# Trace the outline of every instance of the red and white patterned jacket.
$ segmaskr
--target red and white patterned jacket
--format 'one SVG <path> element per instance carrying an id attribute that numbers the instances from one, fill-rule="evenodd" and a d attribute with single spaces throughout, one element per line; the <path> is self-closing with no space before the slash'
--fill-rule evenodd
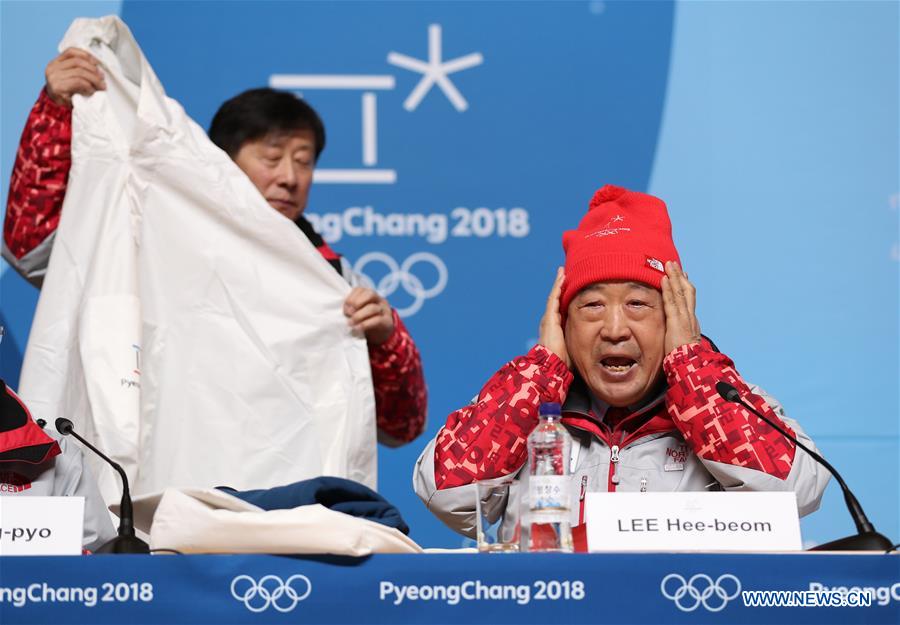
<path id="1" fill-rule="evenodd" d="M 43 90 L 30 114 L 21 138 L 11 179 L 3 232 L 3 257 L 23 276 L 39 286 L 47 266 L 64 199 L 71 162 L 72 109 L 54 103 Z M 377 422 L 380 442 L 394 446 L 414 440 L 424 429 L 427 409 L 427 393 L 419 351 L 397 313 L 393 311 L 395 330 L 386 342 L 377 346 L 369 345 L 369 357 L 372 370 Z M 323 242 L 317 248 L 326 260 L 334 261 L 340 257 Z"/>
<path id="2" fill-rule="evenodd" d="M 811 457 L 744 408 L 721 399 L 714 386 L 722 379 L 735 386 L 745 400 L 814 450 L 813 443 L 793 420 L 787 418 L 779 404 L 757 387 L 748 386 L 735 369 L 732 361 L 706 341 L 699 345 L 685 345 L 670 352 L 663 361 L 666 388 L 633 411 L 602 407 L 592 399 L 585 385 L 556 355 L 540 345 L 501 368 L 485 385 L 473 403 L 450 414 L 445 425 L 421 454 L 414 472 L 415 490 L 431 511 L 454 530 L 473 536 L 475 523 L 475 481 L 517 474 L 527 460 L 527 437 L 537 423 L 540 402 L 560 402 L 563 406 L 562 422 L 573 437 L 572 492 L 580 495 L 580 524 L 583 520 L 583 494 L 590 491 L 687 491 L 720 490 L 795 491 L 801 515 L 816 510 L 830 476 Z"/>

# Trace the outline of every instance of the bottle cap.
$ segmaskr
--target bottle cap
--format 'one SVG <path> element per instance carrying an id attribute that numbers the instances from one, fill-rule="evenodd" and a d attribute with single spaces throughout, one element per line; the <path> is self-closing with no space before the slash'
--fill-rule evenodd
<path id="1" fill-rule="evenodd" d="M 548 402 L 546 403 L 541 403 L 539 409 L 539 416 L 550 415 L 561 415 L 561 405 L 556 402 Z"/>

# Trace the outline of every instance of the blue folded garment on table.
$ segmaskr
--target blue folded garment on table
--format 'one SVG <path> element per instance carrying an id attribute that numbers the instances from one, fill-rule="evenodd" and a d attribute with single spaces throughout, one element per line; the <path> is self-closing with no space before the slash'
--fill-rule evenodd
<path id="1" fill-rule="evenodd" d="M 405 534 L 409 534 L 409 528 L 400 514 L 399 510 L 374 491 L 364 485 L 351 480 L 335 477 L 320 477 L 268 489 L 238 491 L 229 487 L 217 487 L 221 490 L 265 510 L 289 509 L 305 505 L 320 504 L 332 510 L 359 517 L 398 529 Z"/>

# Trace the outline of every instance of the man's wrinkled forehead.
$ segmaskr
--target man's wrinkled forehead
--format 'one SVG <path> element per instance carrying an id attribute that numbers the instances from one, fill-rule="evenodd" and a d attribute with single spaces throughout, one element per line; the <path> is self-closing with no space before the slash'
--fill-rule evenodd
<path id="1" fill-rule="evenodd" d="M 624 285 L 631 289 L 649 293 L 659 293 L 654 287 L 640 282 L 624 280 L 607 281 L 591 283 L 580 290 L 576 296 L 577 299 L 587 295 L 596 294 L 602 294 L 614 285 Z"/>

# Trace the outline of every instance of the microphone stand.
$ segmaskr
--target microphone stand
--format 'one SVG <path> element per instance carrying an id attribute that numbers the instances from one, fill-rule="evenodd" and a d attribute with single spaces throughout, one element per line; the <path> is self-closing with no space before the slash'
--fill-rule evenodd
<path id="1" fill-rule="evenodd" d="M 71 435 L 113 467 L 121 477 L 123 485 L 123 491 L 120 506 L 119 516 L 120 520 L 117 537 L 109 541 L 95 551 L 99 554 L 149 554 L 149 545 L 135 535 L 133 520 L 133 507 L 127 477 L 121 466 L 106 456 L 90 443 L 74 431 L 74 425 L 70 420 L 60 417 L 55 422 L 57 431 L 63 435 Z"/>
<path id="2" fill-rule="evenodd" d="M 735 387 L 723 381 L 719 381 L 716 385 L 716 389 L 721 397 L 728 402 L 740 405 L 758 417 L 795 444 L 828 470 L 832 474 L 842 490 L 848 510 L 857 528 L 857 534 L 813 547 L 810 551 L 879 551 L 888 552 L 892 550 L 893 544 L 888 538 L 877 532 L 872 524 L 868 519 L 858 501 L 837 471 L 820 455 L 806 446 L 770 419 L 742 400 L 739 393 Z"/>

